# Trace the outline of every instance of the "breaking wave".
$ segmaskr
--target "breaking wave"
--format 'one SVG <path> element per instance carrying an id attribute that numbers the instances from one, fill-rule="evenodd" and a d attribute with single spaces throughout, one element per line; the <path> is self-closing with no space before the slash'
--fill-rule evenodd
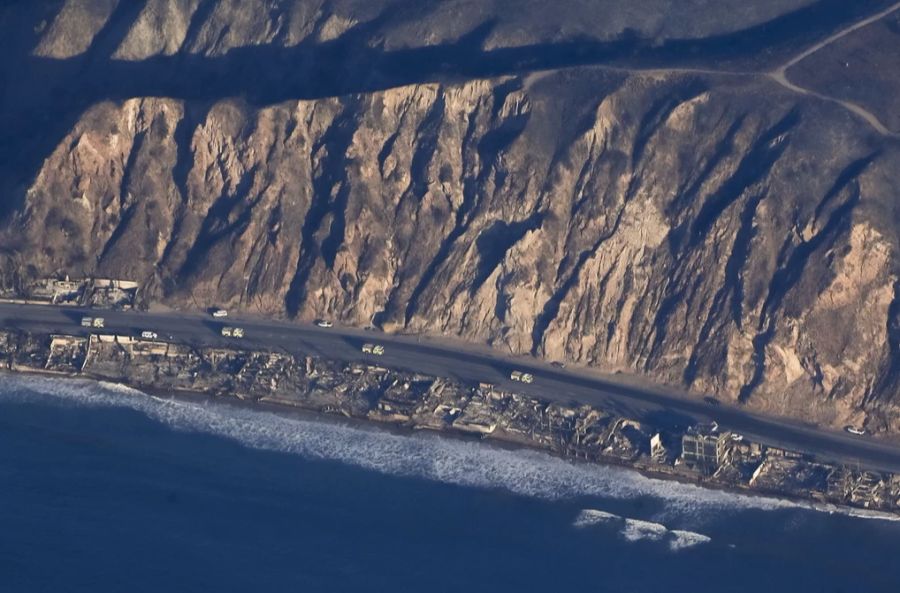
<path id="1" fill-rule="evenodd" d="M 688 548 L 711 541 L 710 537 L 699 533 L 681 530 L 671 530 L 669 533 L 673 536 L 669 542 L 669 547 L 674 551 Z"/>
<path id="2" fill-rule="evenodd" d="M 624 521 L 624 527 L 622 530 L 622 534 L 626 540 L 630 541 L 649 540 L 656 541 L 662 539 L 669 531 L 664 525 L 648 521 L 626 518 Z"/>
<path id="3" fill-rule="evenodd" d="M 615 514 L 593 509 L 583 509 L 573 524 L 576 528 L 584 528 L 600 524 L 618 523 L 623 518 Z"/>
<path id="4" fill-rule="evenodd" d="M 809 508 L 822 512 L 830 514 L 838 514 L 863 519 L 873 519 L 885 521 L 900 522 L 900 516 L 886 512 L 875 510 L 842 507 L 828 503 L 812 503 Z"/>
<path id="5" fill-rule="evenodd" d="M 30 401 L 42 395 L 68 405 L 100 407 L 120 407 L 135 410 L 175 430 L 208 433 L 237 441 L 249 447 L 295 454 L 311 459 L 332 460 L 391 475 L 418 477 L 462 486 L 501 489 L 517 494 L 548 499 L 559 499 L 589 496 L 623 499 L 649 496 L 665 502 L 664 514 L 697 517 L 716 509 L 764 509 L 800 508 L 804 506 L 780 499 L 729 493 L 677 482 L 649 478 L 629 469 L 566 461 L 542 452 L 524 449 L 512 450 L 488 446 L 477 442 L 443 438 L 433 433 L 399 434 L 377 428 L 293 417 L 245 407 L 155 397 L 122 385 L 78 379 L 57 379 L 33 376 L 5 375 L 0 399 Z M 629 528 L 635 539 L 649 529 L 635 523 Z"/>
<path id="6" fill-rule="evenodd" d="M 634 542 L 643 540 L 654 541 L 666 541 L 671 551 L 678 551 L 711 541 L 710 537 L 699 533 L 682 530 L 671 529 L 660 523 L 624 517 L 611 513 L 594 509 L 583 509 L 573 523 L 576 528 L 585 528 L 597 525 L 607 525 L 617 527 L 619 534 L 627 541 Z"/>

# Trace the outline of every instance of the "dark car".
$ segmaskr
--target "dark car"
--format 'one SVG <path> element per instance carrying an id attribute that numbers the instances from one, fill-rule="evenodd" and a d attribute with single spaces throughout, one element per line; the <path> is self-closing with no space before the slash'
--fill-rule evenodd
<path id="1" fill-rule="evenodd" d="M 721 402 L 717 399 L 713 397 L 708 396 L 703 398 L 704 402 L 705 402 L 710 405 L 714 405 L 716 406 L 720 405 Z"/>

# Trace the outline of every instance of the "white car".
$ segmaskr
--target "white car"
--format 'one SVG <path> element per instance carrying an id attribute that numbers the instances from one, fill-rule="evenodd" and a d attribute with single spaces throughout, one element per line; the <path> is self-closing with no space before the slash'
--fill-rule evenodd
<path id="1" fill-rule="evenodd" d="M 379 356 L 384 354 L 384 348 L 382 345 L 378 345 L 367 343 L 362 346 L 362 352 L 368 354 L 376 355 Z"/>
<path id="2" fill-rule="evenodd" d="M 843 429 L 847 432 L 859 436 L 867 435 L 867 431 L 863 428 L 857 428 L 853 426 L 847 426 Z"/>
<path id="3" fill-rule="evenodd" d="M 142 331 L 141 334 L 141 338 L 146 339 L 156 339 L 158 338 L 158 334 L 156 332 L 148 331 Z"/>
<path id="4" fill-rule="evenodd" d="M 222 318 L 227 317 L 228 314 L 226 310 L 222 309 L 217 309 L 212 312 L 212 316 L 215 318 Z"/>
<path id="5" fill-rule="evenodd" d="M 221 330 L 221 335 L 225 337 L 242 338 L 244 337 L 244 329 L 239 327 L 223 327 Z"/>
<path id="6" fill-rule="evenodd" d="M 333 322 L 332 322 L 328 320 L 320 319 L 315 322 L 318 327 L 325 328 L 329 328 L 333 327 Z"/>
<path id="7" fill-rule="evenodd" d="M 512 372 L 510 376 L 512 380 L 528 384 L 533 383 L 534 379 L 533 375 L 529 373 L 522 372 L 517 370 Z"/>
<path id="8" fill-rule="evenodd" d="M 93 318 L 89 317 L 82 317 L 81 322 L 81 326 L 84 327 L 92 327 L 93 325 Z"/>

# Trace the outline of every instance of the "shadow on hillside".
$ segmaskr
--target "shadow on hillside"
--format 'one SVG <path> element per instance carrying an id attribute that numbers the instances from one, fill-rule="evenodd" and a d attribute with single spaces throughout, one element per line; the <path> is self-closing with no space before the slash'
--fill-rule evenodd
<path id="1" fill-rule="evenodd" d="M 136 62 L 109 59 L 111 49 L 123 34 L 115 27 L 126 28 L 139 12 L 132 7 L 104 29 L 90 52 L 82 56 L 61 60 L 28 56 L 9 56 L 5 66 L 10 83 L 1 99 L 0 168 L 8 187 L 25 186 L 33 178 L 43 160 L 87 107 L 100 101 L 153 96 L 204 102 L 235 96 L 257 106 L 289 100 L 312 99 L 370 92 L 416 83 L 449 82 L 595 64 L 609 64 L 632 67 L 752 68 L 781 59 L 792 49 L 809 43 L 845 24 L 888 4 L 887 0 L 863 3 L 840 0 L 822 0 L 763 24 L 734 33 L 695 40 L 673 40 L 657 45 L 627 29 L 619 39 L 606 42 L 582 39 L 565 42 L 486 50 L 482 49 L 495 24 L 487 22 L 455 42 L 439 46 L 386 50 L 371 43 L 389 14 L 359 25 L 334 41 L 285 47 L 269 45 L 237 48 L 218 58 L 186 54 L 156 57 Z M 16 198 L 0 201 L 0 219 L 19 206 Z"/>

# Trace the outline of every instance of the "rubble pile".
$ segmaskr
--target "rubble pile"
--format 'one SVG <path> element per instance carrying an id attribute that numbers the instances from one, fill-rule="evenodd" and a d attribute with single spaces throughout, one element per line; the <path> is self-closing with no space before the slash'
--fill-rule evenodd
<path id="1" fill-rule="evenodd" d="M 134 308 L 139 283 L 128 280 L 97 278 L 71 279 L 66 275 L 63 279 L 53 278 L 40 278 L 25 284 L 25 286 L 0 288 L 0 302 L 8 302 L 51 305 L 78 306 L 125 310 Z"/>

